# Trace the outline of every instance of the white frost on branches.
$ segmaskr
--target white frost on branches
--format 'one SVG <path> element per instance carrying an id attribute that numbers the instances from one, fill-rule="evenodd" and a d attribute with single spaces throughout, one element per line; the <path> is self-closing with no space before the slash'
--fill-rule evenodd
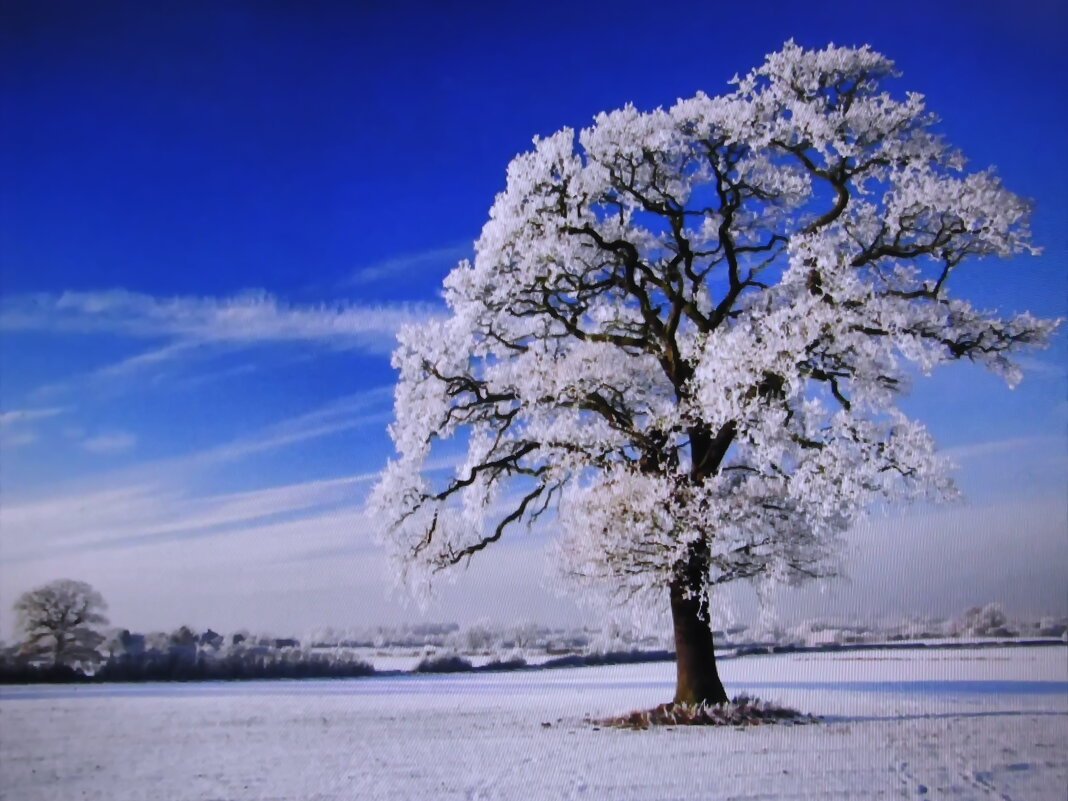
<path id="1" fill-rule="evenodd" d="M 416 587 L 499 539 L 509 529 L 553 508 L 562 534 L 555 542 L 563 574 L 622 595 L 661 597 L 666 586 L 700 570 L 695 593 L 736 578 L 798 580 L 832 571 L 837 539 L 874 502 L 952 495 L 953 486 L 925 428 L 896 407 L 912 375 L 966 357 L 1016 382 L 1020 376 L 1009 355 L 1022 346 L 1043 345 L 1058 322 L 981 310 L 947 294 L 950 275 L 968 258 L 1031 252 L 1027 203 L 1005 189 L 992 171 L 965 173 L 963 157 L 941 140 L 919 94 L 896 99 L 882 87 L 894 74 L 891 61 L 865 47 L 806 51 L 790 42 L 721 97 L 697 96 L 645 114 L 630 106 L 597 116 L 589 129 L 561 130 L 514 159 L 476 247 L 476 260 L 459 264 L 444 282 L 450 317 L 404 328 L 392 363 L 400 372 L 392 434 L 399 454 L 383 472 L 370 500 L 407 583 Z M 467 444 L 467 457 L 448 483 L 433 485 L 423 472 L 434 443 L 455 436 Z"/>

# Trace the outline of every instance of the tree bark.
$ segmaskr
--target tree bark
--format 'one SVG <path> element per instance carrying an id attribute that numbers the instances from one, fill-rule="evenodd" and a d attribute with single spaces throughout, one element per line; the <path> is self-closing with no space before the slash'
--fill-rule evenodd
<path id="1" fill-rule="evenodd" d="M 677 679 L 674 703 L 695 704 L 701 703 L 710 704 L 726 703 L 729 699 L 719 677 L 715 659 L 713 637 L 706 609 L 702 609 L 699 593 L 689 592 L 684 578 L 671 583 L 670 595 L 676 651 Z"/>
<path id="2" fill-rule="evenodd" d="M 676 651 L 677 677 L 674 703 L 697 704 L 720 704 L 729 700 L 718 674 L 715 657 L 713 638 L 707 606 L 703 607 L 701 601 L 703 584 L 707 565 L 707 542 L 693 545 L 686 558 L 678 567 L 669 589 Z M 736 433 L 734 423 L 727 423 L 715 434 L 701 424 L 690 428 L 691 464 L 691 480 L 698 484 L 717 471 Z"/>

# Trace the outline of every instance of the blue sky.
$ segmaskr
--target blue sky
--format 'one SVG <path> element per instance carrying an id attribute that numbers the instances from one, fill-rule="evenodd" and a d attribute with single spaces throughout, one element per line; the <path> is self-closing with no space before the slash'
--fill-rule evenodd
<path id="1" fill-rule="evenodd" d="M 59 575 L 90 580 L 111 600 L 113 622 L 137 628 L 197 625 L 286 629 L 393 621 L 422 614 L 437 619 L 577 619 L 576 606 L 541 589 L 540 539 L 504 546 L 421 614 L 387 597 L 389 582 L 360 505 L 371 478 L 387 459 L 392 380 L 388 356 L 398 324 L 441 312 L 439 281 L 471 249 L 510 158 L 541 136 L 629 101 L 648 109 L 703 90 L 715 94 L 791 37 L 808 46 L 866 43 L 894 58 L 903 74 L 896 88 L 924 93 L 946 136 L 978 167 L 995 164 L 1008 187 L 1036 202 L 1033 226 L 1042 257 L 972 264 L 954 290 L 983 306 L 1064 316 L 1066 289 L 1066 12 L 1058 3 L 818 4 L 768 3 L 732 14 L 721 4 L 556 4 L 4 2 L 0 40 L 0 337 L 0 630 L 16 593 Z M 907 405 L 958 459 L 968 506 L 871 523 L 858 533 L 853 585 L 793 601 L 825 614 L 936 611 L 998 598 L 1020 611 L 1065 611 L 1068 574 L 1065 335 L 1049 350 L 1028 356 L 1023 384 L 1014 391 L 976 369 L 953 367 L 920 386 Z M 860 589 L 890 575 L 874 599 Z"/>

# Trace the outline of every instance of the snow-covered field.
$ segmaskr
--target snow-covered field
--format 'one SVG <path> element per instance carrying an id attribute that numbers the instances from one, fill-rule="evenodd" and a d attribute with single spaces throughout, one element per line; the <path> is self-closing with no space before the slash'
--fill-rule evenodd
<path id="1" fill-rule="evenodd" d="M 1068 789 L 1068 648 L 1056 647 L 803 654 L 725 659 L 720 667 L 729 691 L 756 694 L 827 717 L 817 726 L 630 731 L 596 728 L 582 719 L 655 705 L 671 696 L 674 666 L 668 663 L 501 674 L 396 677 L 329 681 L 0 688 L 0 799 L 44 799 L 650 799 L 919 798 L 1065 799 Z"/>

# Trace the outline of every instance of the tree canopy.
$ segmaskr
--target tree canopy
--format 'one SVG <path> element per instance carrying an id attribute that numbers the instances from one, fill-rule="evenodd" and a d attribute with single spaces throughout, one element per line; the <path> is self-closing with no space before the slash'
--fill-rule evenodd
<path id="1" fill-rule="evenodd" d="M 71 667 L 99 662 L 101 655 L 96 649 L 105 639 L 95 628 L 109 623 L 103 613 L 107 606 L 102 596 L 87 583 L 68 579 L 60 579 L 22 594 L 14 605 L 19 627 L 23 633 L 22 653 L 27 656 L 47 659 L 51 665 Z"/>
<path id="2" fill-rule="evenodd" d="M 895 75 L 892 61 L 866 47 L 806 51 L 790 41 L 721 96 L 698 95 L 646 113 L 631 106 L 598 115 L 582 132 L 562 128 L 513 160 L 478 241 L 474 261 L 462 261 L 444 281 L 449 315 L 402 329 L 393 363 L 399 371 L 392 435 L 398 452 L 371 495 L 404 578 L 415 585 L 483 550 L 514 526 L 554 510 L 561 569 L 572 579 L 629 597 L 698 599 L 705 623 L 710 588 L 738 578 L 805 579 L 833 570 L 836 540 L 873 502 L 952 495 L 953 485 L 924 424 L 905 415 L 897 405 L 913 379 L 946 362 L 967 359 L 997 371 L 1012 385 L 1021 377 L 1010 356 L 1022 346 L 1044 344 L 1057 322 L 979 309 L 950 293 L 951 278 L 971 259 L 1038 252 L 1029 239 L 1029 204 L 1003 187 L 993 170 L 967 171 L 964 157 L 941 138 L 920 94 L 892 95 L 885 86 Z M 467 456 L 447 482 L 432 482 L 434 444 L 455 437 L 466 444 Z"/>

